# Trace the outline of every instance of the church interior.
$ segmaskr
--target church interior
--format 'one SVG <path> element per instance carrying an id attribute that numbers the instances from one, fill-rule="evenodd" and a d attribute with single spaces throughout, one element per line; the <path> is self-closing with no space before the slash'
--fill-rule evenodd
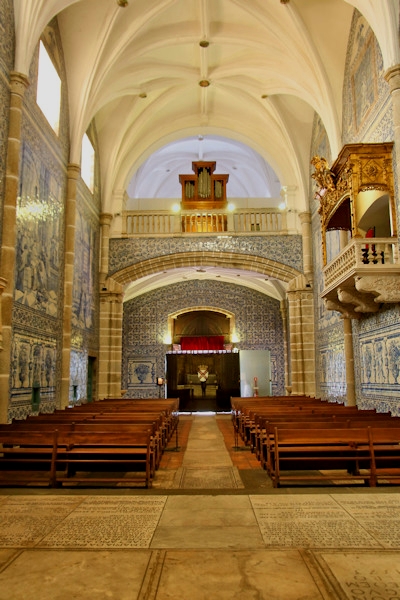
<path id="1" fill-rule="evenodd" d="M 183 599 L 381 600 L 400 598 L 399 552 L 400 460 L 392 434 L 390 472 L 376 481 L 373 463 L 368 486 L 356 467 L 344 477 L 306 485 L 275 485 L 276 477 L 235 421 L 234 401 L 251 417 L 266 398 L 283 413 L 288 403 L 310 404 L 369 418 L 367 447 L 373 445 L 371 430 L 387 417 L 395 424 L 400 415 L 400 265 L 398 223 L 400 216 L 400 8 L 398 0 L 33 0 L 0 0 L 0 569 L 0 600 Z M 77 483 L 71 457 L 76 424 L 114 401 L 120 415 L 100 431 L 120 440 L 132 435 L 128 414 L 133 406 L 145 413 L 137 433 L 136 462 L 145 451 L 145 485 L 130 485 L 126 475 L 103 481 L 97 473 Z M 10 480 L 10 466 L 33 458 L 51 464 L 49 485 Z M 46 451 L 63 445 L 64 474 L 56 472 L 54 455 Z M 157 410 L 162 437 L 152 429 L 151 458 L 147 422 Z M 33 421 L 38 437 L 22 438 Z M 82 422 L 86 437 L 99 435 Z M 95 450 L 104 454 L 105 436 Z M 367 455 L 359 455 L 362 474 Z"/>

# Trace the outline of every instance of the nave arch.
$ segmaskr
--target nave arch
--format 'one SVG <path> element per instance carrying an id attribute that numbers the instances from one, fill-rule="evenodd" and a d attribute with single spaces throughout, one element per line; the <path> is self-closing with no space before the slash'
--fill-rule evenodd
<path id="1" fill-rule="evenodd" d="M 139 262 L 114 273 L 104 280 L 100 294 L 100 342 L 101 352 L 99 369 L 100 373 L 99 397 L 115 396 L 120 394 L 121 386 L 123 303 L 125 287 L 132 283 L 153 274 L 171 272 L 171 283 L 173 283 L 174 270 L 187 266 L 196 267 L 219 266 L 227 270 L 231 269 L 253 272 L 272 279 L 283 285 L 282 289 L 287 289 L 287 293 L 281 294 L 281 309 L 285 332 L 286 380 L 288 389 L 297 394 L 315 395 L 315 364 L 313 314 L 313 295 L 311 286 L 305 276 L 294 268 L 268 258 L 238 253 L 206 252 L 186 252 L 157 257 Z M 240 285 L 247 285 L 242 277 Z"/>
<path id="2" fill-rule="evenodd" d="M 266 277 L 276 279 L 286 284 L 301 274 L 298 270 L 273 260 L 258 256 L 239 253 L 192 251 L 157 257 L 139 262 L 112 274 L 112 279 L 122 286 L 138 280 L 149 275 L 185 267 L 217 267 L 254 272 Z"/>

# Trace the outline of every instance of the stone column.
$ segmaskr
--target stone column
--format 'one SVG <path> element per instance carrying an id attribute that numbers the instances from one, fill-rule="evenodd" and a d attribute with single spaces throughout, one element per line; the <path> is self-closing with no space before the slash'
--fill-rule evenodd
<path id="1" fill-rule="evenodd" d="M 110 227 L 111 223 L 113 219 L 113 215 L 108 213 L 101 213 L 100 216 L 101 240 L 100 257 L 100 288 L 105 281 L 107 276 L 109 263 L 109 249 Z"/>
<path id="2" fill-rule="evenodd" d="M 99 399 L 121 396 L 121 375 L 122 353 L 122 330 L 123 308 L 123 299 L 122 286 L 121 286 L 109 278 L 106 283 L 108 285 L 101 284 L 100 295 L 100 303 L 99 358 L 99 374 L 98 395 Z"/>
<path id="3" fill-rule="evenodd" d="M 289 327 L 292 386 L 291 393 L 295 395 L 302 395 L 315 396 L 315 352 L 314 329 L 314 306 L 312 289 L 304 275 L 301 275 L 290 282 L 287 293 L 289 304 Z"/>
<path id="4" fill-rule="evenodd" d="M 346 385 L 347 389 L 346 396 L 346 406 L 356 406 L 355 385 L 354 360 L 353 345 L 352 322 L 351 318 L 343 318 L 344 336 L 344 347 L 346 370 Z"/>
<path id="5" fill-rule="evenodd" d="M 283 329 L 283 345 L 284 349 L 285 371 L 284 377 L 285 379 L 285 389 L 288 395 L 291 391 L 290 366 L 290 360 L 288 340 L 287 315 L 287 309 L 285 301 L 280 301 L 280 311 L 282 319 Z"/>
<path id="6" fill-rule="evenodd" d="M 69 164 L 67 171 L 66 207 L 65 214 L 65 237 L 64 270 L 63 329 L 62 364 L 61 369 L 61 408 L 65 408 L 69 403 L 70 379 L 70 368 L 72 317 L 73 286 L 74 274 L 75 244 L 76 197 L 77 193 L 77 181 L 80 175 L 80 166 L 76 164 Z"/>
<path id="7" fill-rule="evenodd" d="M 397 177 L 397 180 L 400 180 L 400 63 L 388 69 L 385 74 L 385 78 L 389 85 L 392 102 L 393 112 L 394 139 L 396 152 L 396 164 L 393 165 L 393 169 Z"/>
<path id="8" fill-rule="evenodd" d="M 107 276 L 109 268 L 109 250 L 110 228 L 114 215 L 107 213 L 100 214 L 101 238 L 100 263 L 100 275 L 99 279 L 100 293 L 99 366 L 98 398 L 121 397 L 121 373 L 122 351 L 122 328 L 123 306 L 123 290 L 122 286 Z"/>
<path id="9" fill-rule="evenodd" d="M 299 218 L 302 226 L 302 233 L 303 255 L 303 269 L 305 274 L 308 281 L 312 281 L 313 275 L 312 250 L 311 222 L 311 212 L 304 212 L 299 214 Z"/>
<path id="10" fill-rule="evenodd" d="M 7 157 L 4 192 L 4 199 L 2 220 L 1 257 L 0 261 L 1 271 L 1 277 L 4 285 L 2 294 L 0 298 L 2 319 L 1 329 L 2 341 L 2 349 L 0 349 L 0 423 L 7 422 L 8 407 L 10 392 L 10 374 L 12 319 L 15 277 L 16 235 L 16 214 L 19 183 L 19 170 L 23 101 L 23 97 L 29 82 L 26 76 L 13 71 L 10 75 L 10 96 L 9 129 L 7 144 Z"/>

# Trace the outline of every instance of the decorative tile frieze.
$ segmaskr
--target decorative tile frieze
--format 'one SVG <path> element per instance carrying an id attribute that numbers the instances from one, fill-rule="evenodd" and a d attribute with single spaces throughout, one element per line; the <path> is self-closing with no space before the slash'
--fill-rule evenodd
<path id="1" fill-rule="evenodd" d="M 195 237 L 185 238 L 181 237 L 177 238 L 173 237 L 168 238 L 110 239 L 109 276 L 132 265 L 154 258 L 190 252 L 237 253 L 270 259 L 301 271 L 302 267 L 302 246 L 301 235 L 288 236 L 242 237 L 225 236 L 218 238 Z"/>

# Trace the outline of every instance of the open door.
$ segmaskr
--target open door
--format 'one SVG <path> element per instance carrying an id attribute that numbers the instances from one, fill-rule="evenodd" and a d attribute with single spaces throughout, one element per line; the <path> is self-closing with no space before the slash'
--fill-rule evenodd
<path id="1" fill-rule="evenodd" d="M 239 353 L 181 353 L 167 354 L 167 397 L 180 397 L 180 411 L 230 411 L 230 396 L 240 396 L 239 369 Z M 200 374 L 203 370 L 207 367 L 206 384 L 202 386 Z"/>

